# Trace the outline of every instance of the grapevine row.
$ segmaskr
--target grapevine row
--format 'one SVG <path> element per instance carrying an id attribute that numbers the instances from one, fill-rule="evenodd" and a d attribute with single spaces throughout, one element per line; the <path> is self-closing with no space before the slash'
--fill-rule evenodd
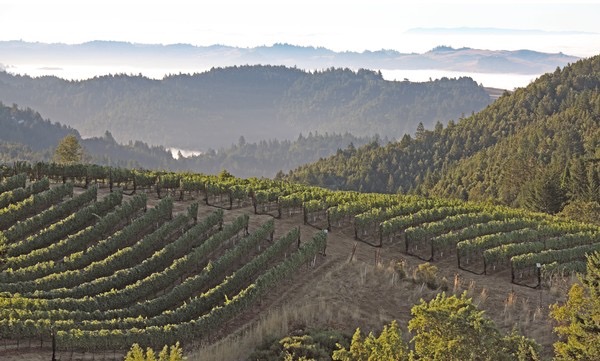
<path id="1" fill-rule="evenodd" d="M 15 189 L 1 193 L 0 194 L 0 209 L 4 208 L 11 204 L 16 203 L 25 199 L 29 197 L 34 194 L 40 193 L 49 189 L 49 180 L 46 178 L 35 182 L 26 187 L 15 188 Z"/>
<path id="2" fill-rule="evenodd" d="M 0 209 L 0 230 L 5 230 L 17 222 L 25 218 L 43 210 L 60 201 L 67 196 L 73 196 L 73 185 L 69 183 L 67 184 L 61 185 L 40 193 L 32 195 L 19 203 L 12 204 L 7 207 Z"/>
<path id="3" fill-rule="evenodd" d="M 66 200 L 56 205 L 54 205 L 35 215 L 12 225 L 8 230 L 4 231 L 5 235 L 10 242 L 15 242 L 35 232 L 43 227 L 67 217 L 81 207 L 90 202 L 96 200 L 96 198 L 92 199 L 88 197 L 96 191 L 90 190 Z"/>

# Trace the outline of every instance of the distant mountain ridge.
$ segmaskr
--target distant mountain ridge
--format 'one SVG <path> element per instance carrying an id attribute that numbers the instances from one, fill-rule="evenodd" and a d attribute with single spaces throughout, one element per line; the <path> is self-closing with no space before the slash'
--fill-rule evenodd
<path id="1" fill-rule="evenodd" d="M 282 43 L 266 46 L 243 48 L 223 45 L 197 46 L 186 44 L 144 44 L 113 41 L 94 41 L 73 45 L 56 43 L 50 44 L 19 41 L 0 41 L 0 62 L 9 66 L 13 64 L 39 64 L 46 67 L 53 67 L 69 64 L 94 65 L 120 65 L 133 64 L 140 68 L 161 67 L 179 69 L 209 69 L 213 67 L 240 65 L 282 65 L 304 69 L 324 69 L 332 67 L 347 67 L 353 69 L 403 69 L 407 70 L 432 69 L 455 71 L 489 73 L 542 74 L 576 61 L 578 57 L 557 53 L 545 53 L 528 50 L 513 51 L 439 47 L 422 54 L 410 53 L 403 53 L 393 50 L 385 50 L 356 52 L 350 51 L 338 52 L 322 47 L 299 46 Z"/>
<path id="2" fill-rule="evenodd" d="M 178 74 L 155 80 L 140 76 L 121 75 L 104 76 L 82 81 L 68 81 L 50 76 L 35 78 L 0 72 L 0 102 L 33 108 L 53 120 L 75 128 L 85 137 L 102 136 L 108 129 L 120 143 L 138 139 L 153 145 L 201 151 L 229 146 L 243 136 L 249 143 L 269 139 L 294 139 L 301 133 L 350 133 L 359 137 L 379 135 L 395 138 L 414 130 L 420 122 L 428 126 L 480 110 L 491 102 L 486 90 L 470 78 L 443 79 L 421 83 L 390 81 L 383 80 L 381 73 L 366 70 L 332 69 L 316 72 L 309 72 L 282 66 L 241 66 L 214 69 L 200 74 Z"/>

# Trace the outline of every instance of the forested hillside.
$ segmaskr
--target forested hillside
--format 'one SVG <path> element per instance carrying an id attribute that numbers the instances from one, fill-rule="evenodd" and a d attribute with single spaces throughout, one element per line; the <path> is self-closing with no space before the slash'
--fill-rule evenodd
<path id="1" fill-rule="evenodd" d="M 0 102 L 0 152 L 0 160 L 4 162 L 23 161 L 47 161 L 51 159 L 54 149 L 62 138 L 69 134 L 75 135 L 85 150 L 85 159 L 98 164 L 111 164 L 135 167 L 145 167 L 168 168 L 173 160 L 170 153 L 162 147 L 151 147 L 144 143 L 138 141 L 125 145 L 118 144 L 107 131 L 102 137 L 83 139 L 77 130 L 71 127 L 52 122 L 48 119 L 44 119 L 40 113 L 30 108 L 22 109 L 15 104 L 7 106 Z"/>
<path id="2" fill-rule="evenodd" d="M 596 56 L 544 75 L 527 87 L 505 95 L 482 111 L 455 123 L 451 121 L 445 129 L 440 122 L 430 131 L 421 125 L 413 137 L 405 136 L 401 141 L 384 146 L 372 144 L 359 149 L 349 148 L 330 158 L 290 171 L 288 179 L 338 189 L 389 192 L 410 192 L 475 200 L 488 200 L 514 206 L 525 206 L 535 210 L 556 213 L 569 203 L 576 202 L 588 203 L 599 200 L 600 142 L 600 56 Z"/>
<path id="3" fill-rule="evenodd" d="M 385 81 L 379 73 L 365 70 L 331 69 L 312 73 L 280 66 L 244 66 L 224 68 L 215 68 L 205 73 L 170 75 L 161 80 L 152 80 L 142 76 L 122 75 L 104 76 L 82 81 L 68 81 L 53 77 L 34 78 L 0 73 L 0 102 L 34 108 L 51 119 L 76 128 L 85 136 L 101 136 L 108 129 L 120 143 L 135 139 L 154 145 L 204 151 L 229 146 L 243 136 L 249 143 L 267 139 L 295 139 L 300 133 L 307 134 L 311 131 L 335 133 L 349 132 L 358 136 L 370 136 L 384 134 L 389 137 L 400 137 L 406 132 L 413 132 L 419 122 L 428 126 L 480 110 L 491 101 L 483 88 L 469 78 L 439 80 L 423 83 Z"/>
<path id="4" fill-rule="evenodd" d="M 337 150 L 352 146 L 361 146 L 371 142 L 388 143 L 387 137 L 382 140 L 377 136 L 371 137 L 357 137 L 349 133 L 340 134 L 336 133 L 310 133 L 306 135 L 300 134 L 294 141 L 273 139 L 250 143 L 246 141 L 244 137 L 240 137 L 237 143 L 225 148 L 209 151 L 199 155 L 181 159 L 177 163 L 178 169 L 196 170 L 211 174 L 216 174 L 224 170 L 239 177 L 265 177 L 272 178 L 277 175 L 281 176 L 284 172 L 304 164 L 316 161 L 321 158 L 335 154 Z"/>
<path id="5" fill-rule="evenodd" d="M 74 134 L 84 148 L 84 160 L 100 165 L 115 165 L 133 168 L 180 170 L 217 174 L 224 169 L 239 177 L 273 177 L 281 170 L 285 171 L 333 154 L 340 148 L 345 148 L 349 145 L 360 146 L 372 141 L 387 142 L 376 137 L 357 137 L 350 134 L 310 133 L 306 135 L 301 134 L 294 140 L 263 140 L 253 143 L 247 142 L 243 136 L 235 144 L 215 150 L 210 150 L 202 154 L 185 158 L 174 159 L 170 151 L 161 146 L 152 146 L 140 141 L 131 141 L 125 144 L 119 144 L 108 130 L 103 136 L 83 139 L 77 130 L 43 118 L 39 113 L 31 109 L 21 109 L 17 106 L 5 106 L 0 104 L 0 162 L 11 163 L 15 161 L 51 161 L 54 149 L 63 137 L 69 134 Z"/>

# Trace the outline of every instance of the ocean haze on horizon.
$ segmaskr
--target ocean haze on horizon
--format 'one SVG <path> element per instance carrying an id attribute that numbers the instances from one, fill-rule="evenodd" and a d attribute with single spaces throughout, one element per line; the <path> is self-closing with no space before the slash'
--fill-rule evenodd
<path id="1" fill-rule="evenodd" d="M 468 76 L 485 86 L 511 90 L 517 87 L 523 87 L 540 75 L 567 63 L 558 59 L 563 55 L 576 55 L 592 51 L 589 44 L 600 44 L 600 34 L 562 35 L 546 32 L 541 35 L 533 29 L 534 35 L 513 36 L 504 34 L 521 30 L 511 29 L 473 28 L 420 28 L 411 29 L 403 34 L 403 46 L 396 49 L 357 52 L 351 51 L 337 52 L 331 49 L 314 45 L 292 45 L 285 43 L 246 48 L 215 44 L 203 46 L 182 43 L 172 44 L 148 44 L 103 40 L 98 40 L 72 45 L 57 43 L 48 44 L 17 41 L 0 41 L 0 46 L 5 46 L 4 56 L 0 55 L 0 64 L 10 73 L 36 77 L 50 75 L 70 80 L 82 80 L 104 75 L 117 74 L 143 75 L 153 79 L 160 79 L 171 74 L 189 74 L 206 72 L 213 67 L 222 67 L 258 64 L 281 65 L 312 71 L 333 67 L 347 67 L 354 70 L 363 68 L 382 72 L 386 80 L 405 80 L 420 82 L 447 77 L 452 78 Z M 448 47 L 455 51 L 469 49 L 473 53 L 491 53 L 482 55 L 485 61 L 483 68 L 476 59 L 449 67 L 433 62 L 426 63 L 429 59 L 414 60 L 409 64 L 404 60 L 405 66 L 398 63 L 411 56 L 426 55 L 440 48 Z M 557 56 L 555 66 L 547 58 L 543 70 L 525 69 L 521 60 L 513 59 L 511 64 L 502 59 L 497 59 L 497 55 L 510 51 L 535 51 Z M 442 37 L 435 35 L 440 31 L 457 33 Z M 471 35 L 486 31 L 493 35 Z M 513 66 L 520 66 L 523 70 L 515 71 Z M 534 49 L 526 45 L 533 43 L 537 45 Z M 592 37 L 598 42 L 588 42 Z M 535 65 L 536 59 L 532 59 L 531 64 Z M 443 54 L 436 59 L 443 59 Z M 387 60 L 381 61 L 387 55 Z"/>
<path id="2" fill-rule="evenodd" d="M 290 43 L 299 45 L 324 47 L 337 51 L 353 51 L 395 49 L 402 52 L 423 52 L 416 43 L 405 47 L 405 33 L 411 29 L 469 29 L 469 32 L 489 33 L 490 28 L 496 32 L 533 31 L 553 34 L 564 33 L 600 33 L 597 15 L 600 11 L 600 3 L 588 1 L 575 2 L 530 0 L 497 2 L 468 0 L 457 2 L 430 0 L 391 2 L 387 0 L 354 0 L 325 2 L 313 0 L 274 2 L 270 0 L 245 1 L 239 0 L 225 0 L 217 2 L 190 2 L 186 0 L 172 0 L 167 3 L 159 0 L 127 1 L 110 0 L 77 2 L 62 0 L 50 2 L 43 0 L 4 0 L 0 17 L 0 40 L 22 39 L 28 41 L 80 43 L 97 39 L 144 43 L 188 43 L 196 45 L 225 44 L 241 47 L 253 47 L 277 43 Z M 480 47 L 466 43 L 450 43 L 449 39 L 441 38 L 433 44 L 425 44 L 430 48 L 437 45 Z M 598 41 L 592 52 L 577 53 L 564 48 L 563 52 L 579 56 L 588 56 L 600 51 Z M 536 49 L 536 41 L 520 48 L 542 51 L 546 49 Z M 497 46 L 490 40 L 486 49 L 514 49 Z M 521 43 L 516 35 L 512 42 Z"/>

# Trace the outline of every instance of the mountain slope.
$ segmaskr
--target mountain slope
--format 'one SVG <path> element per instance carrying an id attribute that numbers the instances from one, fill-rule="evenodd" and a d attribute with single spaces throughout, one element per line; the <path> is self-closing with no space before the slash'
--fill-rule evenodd
<path id="1" fill-rule="evenodd" d="M 4 105 L 0 102 L 0 149 L 0 161 L 11 162 L 20 160 L 35 161 L 49 161 L 52 157 L 54 149 L 61 139 L 70 133 L 76 136 L 85 150 L 86 157 L 93 162 L 103 164 L 111 164 L 135 167 L 145 167 L 168 168 L 173 159 L 170 152 L 162 147 L 151 147 L 141 142 L 133 142 L 129 145 L 118 144 L 107 131 L 103 137 L 98 137 L 83 139 L 76 129 L 57 123 L 53 123 L 48 119 L 43 119 L 39 112 L 34 111 L 30 108 L 22 109 L 15 104 L 9 107 Z"/>
<path id="2" fill-rule="evenodd" d="M 161 80 L 153 80 L 140 76 L 117 75 L 100 77 L 82 81 L 67 81 L 52 77 L 33 78 L 0 73 L 0 100 L 7 104 L 15 103 L 38 110 L 52 119 L 76 128 L 85 136 L 100 136 L 108 128 L 118 141 L 125 142 L 131 139 L 139 139 L 151 144 L 194 150 L 218 149 L 236 142 L 242 135 L 250 143 L 266 139 L 294 139 L 301 133 L 306 134 L 311 131 L 328 132 L 349 132 L 358 136 L 372 136 L 377 133 L 393 138 L 414 130 L 419 122 L 429 125 L 479 110 L 491 102 L 484 89 L 469 78 L 418 83 L 384 81 L 379 73 L 363 70 L 356 72 L 340 69 L 332 69 L 311 73 L 279 66 L 243 66 L 212 70 L 202 74 L 169 76 Z"/>
<path id="3" fill-rule="evenodd" d="M 236 144 L 185 158 L 174 159 L 170 151 L 161 146 L 152 146 L 140 141 L 131 141 L 126 144 L 121 144 L 115 140 L 111 133 L 107 131 L 103 136 L 83 139 L 76 129 L 46 120 L 37 112 L 31 109 L 21 109 L 15 105 L 9 107 L 0 104 L 0 162 L 10 163 L 21 160 L 34 162 L 51 160 L 54 149 L 61 139 L 68 134 L 74 134 L 84 148 L 87 160 L 99 164 L 152 169 L 187 170 L 215 175 L 224 169 L 239 177 L 273 177 L 281 170 L 286 171 L 302 164 L 315 161 L 321 157 L 326 157 L 351 144 L 358 146 L 368 143 L 372 138 L 354 136 L 348 133 L 341 134 L 333 133 L 300 135 L 293 141 L 264 140 L 254 143 L 246 142 L 242 136 Z"/>
<path id="4" fill-rule="evenodd" d="M 431 131 L 420 128 L 413 138 L 407 136 L 399 142 L 382 147 L 373 144 L 360 149 L 348 149 L 332 157 L 294 170 L 287 176 L 293 180 L 335 188 L 371 191 L 409 191 L 468 199 L 489 200 L 512 205 L 536 207 L 531 198 L 539 197 L 542 181 L 549 185 L 562 177 L 559 195 L 572 200 L 580 199 L 592 202 L 597 180 L 600 140 L 600 55 L 576 63 L 543 76 L 527 87 L 505 95 L 482 111 L 443 128 L 440 123 Z"/>

